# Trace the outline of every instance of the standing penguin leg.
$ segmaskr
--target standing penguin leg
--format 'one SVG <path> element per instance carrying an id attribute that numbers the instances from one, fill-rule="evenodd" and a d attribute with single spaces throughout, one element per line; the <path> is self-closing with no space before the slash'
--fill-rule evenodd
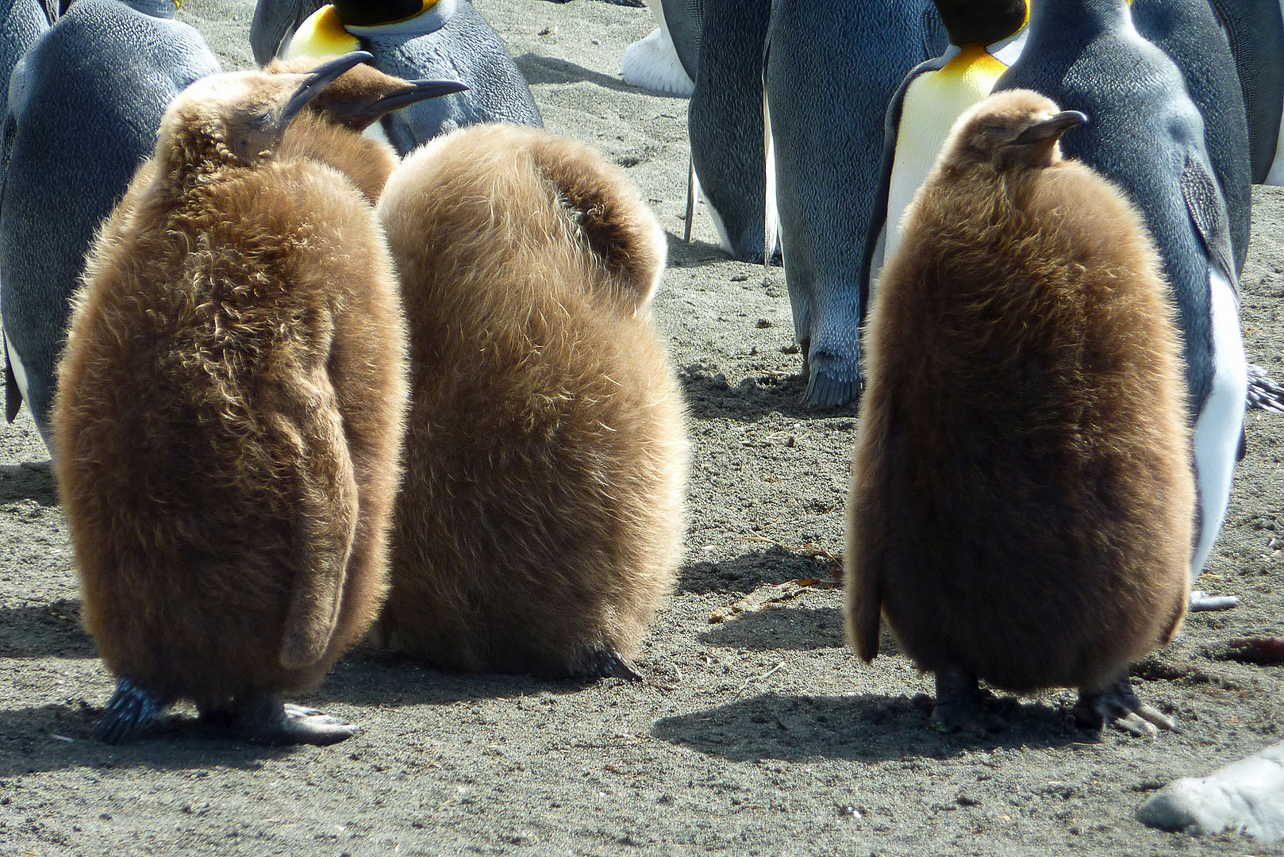
<path id="1" fill-rule="evenodd" d="M 1126 668 L 1115 678 L 1096 688 L 1081 687 L 1079 699 L 1072 712 L 1077 724 L 1085 728 L 1100 729 L 1108 722 L 1137 737 L 1156 737 L 1158 727 L 1169 731 L 1177 729 L 1175 721 L 1150 705 L 1142 703 L 1132 688 L 1128 672 Z"/>
<path id="2" fill-rule="evenodd" d="M 359 728 L 314 709 L 283 703 L 275 693 L 268 689 L 260 688 L 241 695 L 226 709 L 201 709 L 201 719 L 210 725 L 228 730 L 237 737 L 253 743 L 273 746 L 299 744 L 309 744 L 323 746 L 336 743 L 352 736 Z"/>
<path id="3" fill-rule="evenodd" d="M 113 744 L 134 742 L 170 701 L 165 697 L 143 688 L 128 676 L 123 675 L 118 678 L 115 692 L 95 726 L 93 734 L 96 739 Z"/>
<path id="4" fill-rule="evenodd" d="M 624 679 L 632 681 L 645 681 L 645 676 L 639 672 L 627 659 L 612 648 L 608 648 L 590 653 L 584 667 L 583 674 L 590 677 L 605 678 L 611 677 Z"/>
<path id="5" fill-rule="evenodd" d="M 983 732 L 996 732 L 1005 728 L 1005 724 L 984 706 L 984 697 L 975 675 L 958 669 L 936 671 L 935 678 L 937 702 L 932 715 L 933 724 L 942 731 L 949 732 L 960 731 L 976 733 Z"/>

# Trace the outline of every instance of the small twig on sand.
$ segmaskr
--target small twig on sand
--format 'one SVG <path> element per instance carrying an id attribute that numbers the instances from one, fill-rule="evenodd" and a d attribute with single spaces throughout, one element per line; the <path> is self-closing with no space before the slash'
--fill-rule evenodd
<path id="1" fill-rule="evenodd" d="M 770 670 L 762 675 L 750 678 L 745 681 L 737 691 L 733 697 L 733 701 L 739 698 L 751 683 L 763 680 L 767 678 L 784 667 L 784 662 L 780 662 Z"/>

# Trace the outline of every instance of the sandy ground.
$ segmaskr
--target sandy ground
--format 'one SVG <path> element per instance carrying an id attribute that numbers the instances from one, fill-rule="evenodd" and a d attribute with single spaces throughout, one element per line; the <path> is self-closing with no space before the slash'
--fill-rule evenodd
<path id="1" fill-rule="evenodd" d="M 1284 845 L 1153 832 L 1132 819 L 1135 807 L 1164 782 L 1208 771 L 1282 740 L 1284 669 L 1214 660 L 1206 648 L 1234 636 L 1284 634 L 1284 416 L 1249 415 L 1248 446 L 1221 541 L 1201 582 L 1212 593 L 1242 595 L 1247 605 L 1229 613 L 1193 615 L 1179 640 L 1134 669 L 1143 696 L 1181 721 L 1181 731 L 1151 742 L 1073 728 L 1068 690 L 1002 702 L 1009 729 L 983 738 L 940 735 L 929 728 L 931 682 L 894 652 L 864 666 L 845 647 L 835 570 L 855 413 L 804 411 L 783 272 L 731 262 L 716 248 L 708 213 L 698 212 L 693 245 L 680 244 L 687 157 L 684 100 L 645 95 L 620 81 L 622 49 L 653 27 L 646 10 L 589 1 L 477 0 L 527 74 L 549 129 L 588 142 L 627 169 L 657 209 L 671 238 L 672 258 L 655 311 L 689 396 L 693 447 L 689 535 L 680 581 L 639 659 L 651 683 L 576 683 L 440 673 L 358 647 L 306 701 L 364 726 L 359 736 L 332 748 L 261 749 L 200 732 L 183 711 L 135 747 L 110 747 L 88 740 L 92 724 L 112 685 L 79 621 L 71 551 L 52 480 L 37 464 L 48 459 L 26 414 L 0 436 L 0 854 L 649 854 L 1284 854 Z M 1250 357 L 1284 379 L 1284 191 L 1260 188 L 1255 195 L 1254 242 L 1242 284 L 1244 328 Z M 249 0 L 189 0 L 182 15 L 202 29 L 230 68 L 248 65 Z M 711 623 L 738 601 L 786 597 L 774 607 Z"/>

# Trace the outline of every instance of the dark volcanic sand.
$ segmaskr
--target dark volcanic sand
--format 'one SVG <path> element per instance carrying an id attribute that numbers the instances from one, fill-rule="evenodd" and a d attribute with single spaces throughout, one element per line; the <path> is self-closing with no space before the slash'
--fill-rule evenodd
<path id="1" fill-rule="evenodd" d="M 1192 615 L 1181 638 L 1134 669 L 1140 694 L 1181 721 L 1181 731 L 1148 743 L 1111 730 L 1099 735 L 1071 726 L 1069 690 L 1004 702 L 1009 729 L 992 737 L 943 736 L 929 729 L 931 683 L 896 653 L 863 666 L 843 644 L 840 591 L 833 586 L 855 413 L 811 413 L 795 404 L 801 390 L 783 273 L 729 261 L 716 247 L 708 214 L 698 211 L 694 245 L 680 244 L 687 161 L 684 100 L 646 95 L 620 81 L 622 49 L 653 27 L 647 10 L 580 0 L 561 5 L 533 0 L 477 0 L 529 78 L 549 129 L 593 144 L 630 173 L 656 207 L 671 238 L 672 258 L 655 310 L 690 398 L 693 459 L 687 551 L 679 583 L 639 659 L 651 684 L 546 682 L 527 678 L 445 674 L 358 648 L 305 701 L 364 726 L 359 736 L 332 748 L 261 749 L 194 730 L 185 711 L 135 747 L 109 747 L 89 740 L 90 729 L 113 684 L 77 623 L 78 599 L 70 547 L 49 472 L 28 465 L 48 460 L 26 413 L 0 435 L 0 854 L 372 855 L 421 853 L 678 854 L 718 851 L 751 854 L 1284 854 L 1284 848 L 1233 837 L 1201 838 L 1150 831 L 1133 819 L 1134 808 L 1158 786 L 1176 777 L 1198 775 L 1282 740 L 1284 669 L 1212 660 L 1202 650 L 1217 641 L 1249 635 L 1284 635 L 1284 416 L 1249 414 L 1248 447 L 1220 543 L 1200 584 L 1214 594 L 1239 594 L 1247 605 L 1228 613 Z M 1284 189 L 1256 190 L 1253 246 L 1242 284 L 1245 335 L 1250 358 L 1284 379 Z M 190 0 L 181 15 L 202 29 L 229 67 L 249 66 L 250 0 Z M 774 607 L 713 625 L 710 616 L 775 585 L 812 577 L 824 582 Z"/>

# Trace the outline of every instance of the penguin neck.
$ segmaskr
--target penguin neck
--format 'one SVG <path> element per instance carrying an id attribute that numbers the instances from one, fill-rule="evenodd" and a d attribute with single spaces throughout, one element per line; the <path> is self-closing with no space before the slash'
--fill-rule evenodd
<path id="1" fill-rule="evenodd" d="M 177 8 L 175 0 L 121 0 L 125 4 L 136 11 L 157 18 L 174 19 Z"/>
<path id="2" fill-rule="evenodd" d="M 1114 31 L 1122 27 L 1131 28 L 1131 15 L 1128 0 L 1032 0 L 1029 29 L 1045 39 L 1053 39 L 1063 43 L 1066 33 L 1103 32 Z"/>

